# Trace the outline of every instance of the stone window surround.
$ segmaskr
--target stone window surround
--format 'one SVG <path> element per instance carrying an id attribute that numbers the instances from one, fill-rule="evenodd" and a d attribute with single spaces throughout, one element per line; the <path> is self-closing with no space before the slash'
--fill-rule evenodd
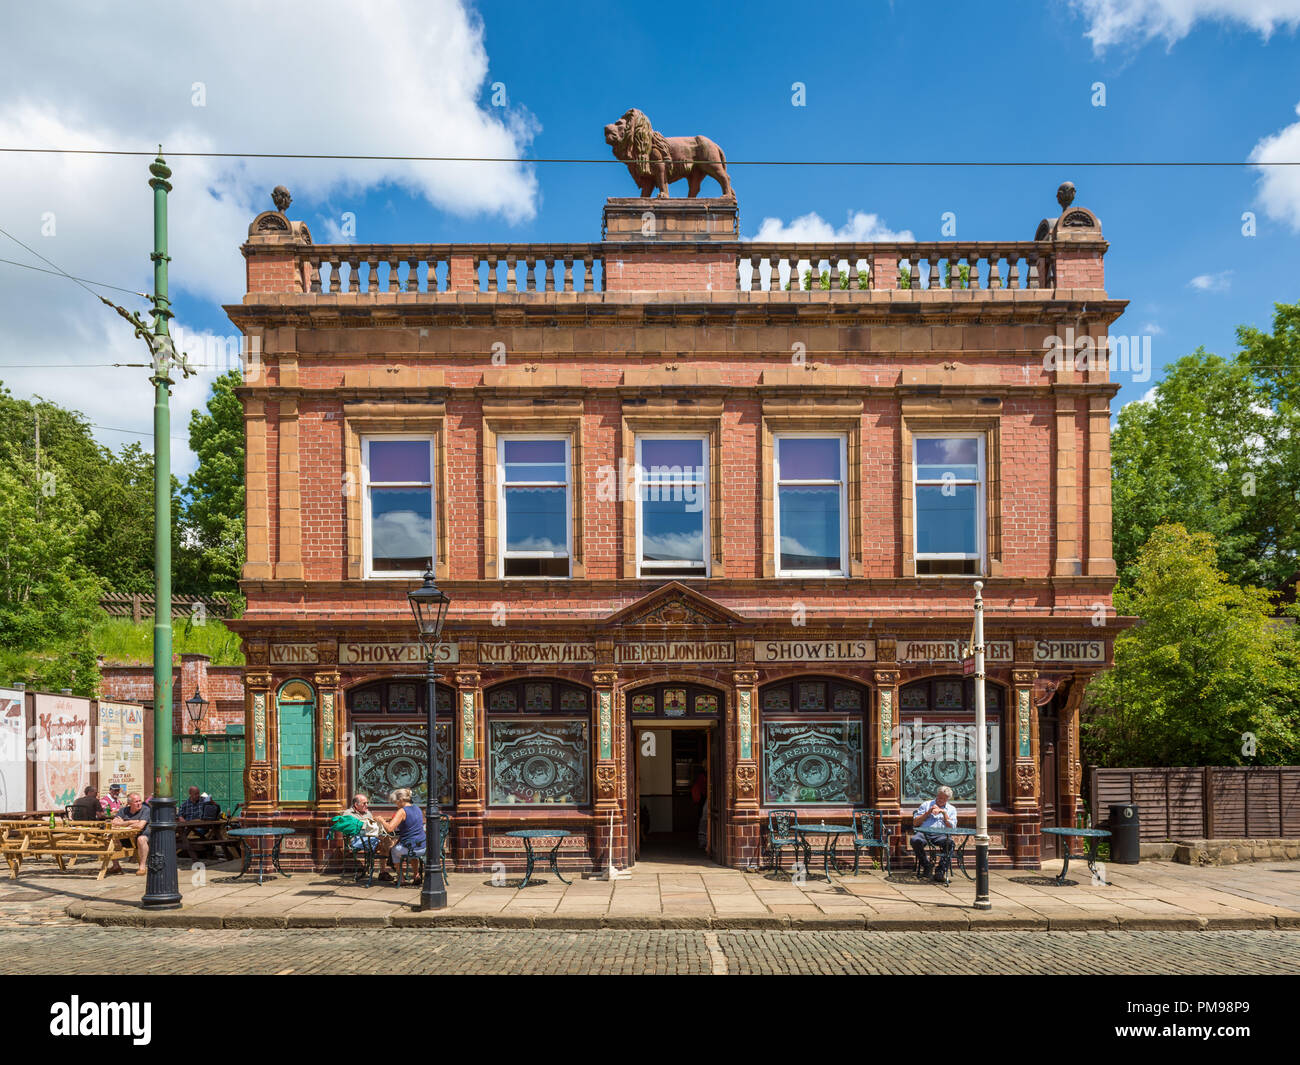
<path id="1" fill-rule="evenodd" d="M 394 579 L 379 575 L 367 578 L 365 574 L 363 514 L 364 510 L 361 438 L 388 434 L 428 436 L 433 439 L 435 467 L 433 471 L 436 554 L 434 573 L 437 580 L 446 581 L 449 577 L 446 509 L 442 502 L 447 500 L 445 430 L 445 408 L 444 404 L 348 403 L 343 408 L 345 526 L 347 546 L 347 578 L 354 580 L 375 580 Z"/>
<path id="2" fill-rule="evenodd" d="M 482 454 L 484 522 L 483 578 L 491 580 L 545 580 L 584 579 L 586 575 L 583 545 L 584 519 L 583 493 L 585 449 L 583 443 L 583 401 L 563 399 L 551 407 L 535 408 L 531 402 L 494 404 L 486 401 L 483 406 Z M 568 578 L 544 577 L 537 578 L 503 577 L 499 543 L 500 525 L 498 475 L 499 436 L 515 434 L 564 436 L 569 439 L 571 520 L 570 537 L 570 574 Z"/>
<path id="3" fill-rule="evenodd" d="M 902 567 L 902 577 L 917 577 L 914 532 L 914 435 L 918 433 L 980 433 L 984 436 L 985 518 L 985 557 L 982 574 L 969 576 L 1000 576 L 1002 572 L 1001 460 L 1000 439 L 1002 400 L 990 403 L 977 399 L 956 398 L 950 399 L 903 399 L 900 422 Z M 952 579 L 952 574 L 921 574 L 918 579 Z"/>
<path id="4" fill-rule="evenodd" d="M 695 403 L 688 408 L 677 407 L 675 398 L 651 397 L 645 406 L 624 409 L 622 420 L 622 448 L 623 468 L 630 477 L 636 463 L 636 440 L 638 435 L 679 433 L 705 436 L 707 441 L 709 476 L 708 514 L 709 574 L 672 578 L 678 580 L 706 580 L 725 576 L 723 533 L 724 502 L 722 495 L 722 402 Z M 638 570 L 637 501 L 634 496 L 620 499 L 623 538 L 622 574 L 625 579 L 636 579 Z"/>
<path id="5" fill-rule="evenodd" d="M 823 399 L 812 401 L 766 401 L 763 405 L 761 436 L 762 459 L 760 475 L 763 537 L 762 552 L 763 577 L 776 577 L 775 508 L 775 436 L 781 433 L 824 433 L 844 436 L 846 464 L 844 472 L 847 515 L 846 519 L 847 543 L 844 549 L 847 566 L 842 578 L 817 578 L 833 580 L 863 576 L 861 447 L 863 406 L 861 399 Z M 781 579 L 800 579 L 796 576 Z"/>

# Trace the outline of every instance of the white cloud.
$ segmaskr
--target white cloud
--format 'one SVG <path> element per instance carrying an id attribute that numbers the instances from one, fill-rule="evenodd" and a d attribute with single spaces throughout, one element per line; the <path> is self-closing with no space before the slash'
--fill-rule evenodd
<path id="1" fill-rule="evenodd" d="M 1155 336 L 1163 334 L 1164 330 L 1156 322 L 1146 322 L 1140 327 L 1139 332 L 1142 335 L 1146 335 Z"/>
<path id="2" fill-rule="evenodd" d="M 1187 36 L 1197 21 L 1212 21 L 1243 25 L 1268 39 L 1278 28 L 1295 29 L 1300 23 L 1300 0 L 1071 0 L 1071 6 L 1088 20 L 1089 27 L 1085 35 L 1090 39 L 1096 52 L 1121 44 L 1139 45 L 1162 37 L 1170 46 Z"/>
<path id="3" fill-rule="evenodd" d="M 910 230 L 894 231 L 888 228 L 877 214 L 850 210 L 845 224 L 838 229 L 815 213 L 809 213 L 794 219 L 788 224 L 778 218 L 768 217 L 763 219 L 755 236 L 747 239 L 764 242 L 825 243 L 910 242 L 916 239 Z M 741 262 L 740 281 L 742 288 L 752 288 L 752 266 L 747 262 Z M 778 274 L 781 287 L 789 283 L 790 264 L 781 263 Z M 760 266 L 760 276 L 763 288 L 770 284 L 770 265 L 764 261 Z M 811 268 L 810 260 L 800 260 L 799 269 L 801 275 Z M 824 259 L 820 262 L 821 269 L 829 269 L 829 262 Z M 848 260 L 841 260 L 842 269 L 849 269 Z M 866 263 L 852 264 L 859 269 L 865 268 Z"/>
<path id="4" fill-rule="evenodd" d="M 846 223 L 837 229 L 814 212 L 799 217 L 787 224 L 780 219 L 771 217 L 764 218 L 754 239 L 759 241 L 802 242 L 833 242 L 912 241 L 916 239 L 909 230 L 891 231 L 877 214 L 850 210 Z"/>
<path id="5" fill-rule="evenodd" d="M 1287 225 L 1294 231 L 1300 232 L 1300 166 L 1288 165 L 1258 165 L 1271 163 L 1294 162 L 1300 159 L 1300 120 L 1263 139 L 1252 150 L 1249 160 L 1257 165 L 1259 175 L 1259 198 L 1268 216 Z M 1300 116 L 1300 103 L 1295 112 Z"/>
<path id="6" fill-rule="evenodd" d="M 1197 275 L 1189 280 L 1187 285 L 1195 290 L 1207 292 L 1219 292 L 1228 290 L 1231 282 L 1232 269 L 1218 273 Z"/>
<path id="7" fill-rule="evenodd" d="M 357 240 L 367 240 L 364 193 L 386 183 L 456 214 L 492 213 L 512 222 L 529 219 L 536 211 L 537 187 L 532 171 L 519 165 L 180 158 L 183 151 L 304 152 L 514 157 L 524 153 L 538 127 L 528 112 L 480 106 L 489 68 L 482 25 L 458 0 L 430 0 L 423 4 L 318 2 L 133 5 L 129 19 L 110 6 L 80 2 L 53 23 L 48 9 L 22 5 L 6 12 L 7 59 L 0 67 L 0 146 L 151 150 L 161 139 L 174 172 L 169 206 L 172 291 L 218 303 L 238 302 L 245 284 L 240 246 L 254 214 L 270 207 L 269 189 L 282 182 L 296 195 L 357 212 Z M 144 361 L 145 348 L 114 314 L 66 280 L 0 264 L 0 378 L 17 396 L 35 394 L 87 412 L 95 423 L 141 431 L 142 437 L 103 432 L 100 439 L 114 447 L 134 437 L 150 445 L 152 394 L 145 370 L 94 368 L 92 363 Z M 71 273 L 140 290 L 151 288 L 152 208 L 145 157 L 4 154 L 0 161 L 0 226 Z M 202 403 L 213 373 L 177 385 L 173 400 L 173 434 L 185 437 L 189 406 Z M 338 220 L 300 212 L 296 203 L 289 215 L 305 219 L 320 241 L 338 230 Z M 0 258 L 46 265 L 1 236 Z M 183 441 L 174 442 L 174 468 L 182 477 L 193 464 Z M 146 305 L 124 293 L 111 294 L 134 310 Z M 192 105 L 201 90 L 206 106 Z"/>

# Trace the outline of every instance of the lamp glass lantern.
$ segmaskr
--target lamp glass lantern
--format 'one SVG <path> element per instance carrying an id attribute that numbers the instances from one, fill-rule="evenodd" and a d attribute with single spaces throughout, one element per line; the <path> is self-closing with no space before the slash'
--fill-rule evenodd
<path id="1" fill-rule="evenodd" d="M 427 654 L 432 657 L 436 650 L 446 618 L 450 602 L 449 597 L 437 588 L 432 570 L 424 572 L 422 585 L 408 593 L 408 598 L 421 640 Z"/>
<path id="2" fill-rule="evenodd" d="M 202 697 L 200 691 L 196 688 L 194 695 L 186 701 L 187 712 L 196 735 L 200 734 L 200 727 L 209 701 Z"/>

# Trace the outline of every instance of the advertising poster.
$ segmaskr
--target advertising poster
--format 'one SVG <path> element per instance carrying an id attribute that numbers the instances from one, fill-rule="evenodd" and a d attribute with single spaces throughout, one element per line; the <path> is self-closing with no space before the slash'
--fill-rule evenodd
<path id="1" fill-rule="evenodd" d="M 150 794 L 145 784 L 144 741 L 144 708 L 137 704 L 113 702 L 101 700 L 99 704 L 99 790 L 103 795 L 113 783 L 121 784 L 124 796 L 136 791 L 142 795 Z"/>
<path id="2" fill-rule="evenodd" d="M 25 753 L 26 744 L 23 703 L 25 694 L 20 691 L 0 688 L 0 813 L 17 812 L 27 809 L 27 765 Z"/>
<path id="3" fill-rule="evenodd" d="M 90 781 L 92 759 L 90 725 L 90 703 L 88 699 L 62 695 L 36 694 L 35 703 L 36 810 L 57 810 L 73 801 Z"/>

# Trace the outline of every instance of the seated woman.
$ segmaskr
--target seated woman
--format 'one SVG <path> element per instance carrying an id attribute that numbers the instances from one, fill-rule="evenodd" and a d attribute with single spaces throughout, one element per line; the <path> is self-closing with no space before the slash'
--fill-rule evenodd
<path id="1" fill-rule="evenodd" d="M 413 803 L 410 789 L 402 788 L 392 792 L 391 801 L 399 808 L 390 820 L 378 815 L 374 817 L 385 830 L 396 835 L 396 842 L 391 846 L 388 857 L 389 866 L 395 869 L 405 855 L 413 851 L 424 851 L 426 844 L 424 816 L 420 808 Z M 418 876 L 414 882 L 419 883 Z"/>

